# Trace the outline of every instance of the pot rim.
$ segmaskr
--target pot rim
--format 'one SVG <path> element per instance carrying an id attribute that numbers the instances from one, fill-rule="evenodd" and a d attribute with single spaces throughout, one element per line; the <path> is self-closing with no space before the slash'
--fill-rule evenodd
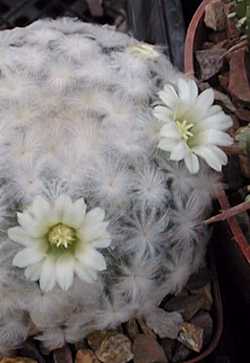
<path id="1" fill-rule="evenodd" d="M 185 42 L 184 63 L 184 69 L 186 74 L 191 77 L 195 78 L 195 73 L 194 55 L 197 39 L 198 34 L 204 19 L 205 13 L 205 9 L 209 2 L 213 0 L 203 0 L 194 15 L 192 19 L 188 28 Z M 250 247 L 244 234 L 236 218 L 237 217 L 230 217 L 227 221 L 234 239 L 244 257 L 250 265 Z M 217 199 L 222 209 L 229 209 L 231 206 L 227 196 L 225 192 L 217 194 Z"/>

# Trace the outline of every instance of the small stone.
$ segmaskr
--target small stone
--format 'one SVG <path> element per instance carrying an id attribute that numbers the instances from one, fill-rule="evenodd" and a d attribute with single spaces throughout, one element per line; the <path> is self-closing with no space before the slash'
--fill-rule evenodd
<path id="1" fill-rule="evenodd" d="M 213 321 L 210 314 L 206 312 L 201 312 L 195 316 L 192 320 L 191 323 L 203 329 L 204 329 L 204 338 L 203 336 L 204 344 L 205 346 L 209 344 L 212 338 L 213 332 Z"/>
<path id="2" fill-rule="evenodd" d="M 151 311 L 145 316 L 146 322 L 149 327 L 152 328 L 155 333 L 161 338 L 167 338 L 176 339 L 179 332 L 179 329 L 183 321 L 181 314 L 175 311 L 171 312 L 168 312 L 160 308 L 156 308 Z"/>
<path id="3" fill-rule="evenodd" d="M 143 334 L 151 336 L 156 339 L 156 335 L 150 328 L 146 323 L 143 318 L 137 318 L 137 321 L 140 328 L 143 333 Z"/>
<path id="4" fill-rule="evenodd" d="M 192 295 L 181 297 L 177 296 L 172 298 L 168 301 L 164 307 L 167 311 L 176 311 L 182 314 L 183 318 L 188 321 L 192 319 L 195 315 L 198 312 L 204 308 L 204 304 L 205 304 L 204 298 L 202 294 L 198 295 Z"/>
<path id="5" fill-rule="evenodd" d="M 30 358 L 39 363 L 45 363 L 45 359 L 39 350 L 37 346 L 34 341 L 29 339 L 22 345 L 21 349 L 18 349 L 18 354 L 24 357 L 26 357 Z"/>
<path id="6" fill-rule="evenodd" d="M 176 345 L 176 340 L 167 338 L 164 338 L 160 340 L 160 343 L 169 361 L 173 361 L 172 360 L 174 353 Z"/>
<path id="7" fill-rule="evenodd" d="M 229 83 L 228 90 L 231 95 L 244 102 L 250 102 L 250 86 L 248 78 L 246 60 L 246 48 L 240 48 L 234 51 L 230 54 L 229 67 L 230 67 L 229 74 Z"/>
<path id="8" fill-rule="evenodd" d="M 200 50 L 196 51 L 195 54 L 197 61 L 199 65 L 200 73 L 200 78 L 202 81 L 207 80 L 211 78 L 217 74 L 221 69 L 223 67 L 224 61 L 224 56 L 226 53 L 226 49 L 222 48 L 209 48 L 211 49 Z"/>
<path id="9" fill-rule="evenodd" d="M 107 338 L 117 333 L 114 331 L 108 331 L 102 330 L 104 331 L 95 331 L 87 336 L 87 340 L 88 344 L 90 347 L 94 352 L 99 349 L 103 341 Z"/>
<path id="10" fill-rule="evenodd" d="M 246 178 L 250 178 L 250 163 L 249 156 L 247 155 L 239 155 L 239 159 L 241 171 L 244 177 L 245 176 Z"/>
<path id="11" fill-rule="evenodd" d="M 55 350 L 53 353 L 54 362 L 57 363 L 73 363 L 72 353 L 68 344 L 67 344 L 61 348 Z"/>
<path id="12" fill-rule="evenodd" d="M 76 351 L 80 350 L 84 350 L 88 349 L 89 346 L 86 340 L 85 339 L 81 341 L 75 343 L 74 346 Z"/>
<path id="13" fill-rule="evenodd" d="M 76 358 L 75 363 L 100 363 L 100 362 L 92 351 L 88 350 L 79 350 L 76 355 Z"/>
<path id="14" fill-rule="evenodd" d="M 203 346 L 203 342 L 204 330 L 201 328 L 193 324 L 187 323 L 183 323 L 180 329 L 180 331 L 177 339 L 180 342 L 188 348 L 194 351 L 199 353 L 201 350 Z"/>
<path id="15" fill-rule="evenodd" d="M 178 343 L 177 347 L 171 362 L 176 363 L 183 362 L 189 357 L 192 352 L 192 351 L 182 344 L 180 343 Z"/>
<path id="16" fill-rule="evenodd" d="M 196 273 L 191 276 L 187 283 L 186 287 L 188 290 L 197 289 L 195 290 L 200 289 L 207 285 L 211 280 L 211 273 L 206 267 L 202 268 Z"/>
<path id="17" fill-rule="evenodd" d="M 210 41 L 217 44 L 218 43 L 222 41 L 226 40 L 227 36 L 226 31 L 221 31 L 219 32 L 211 32 L 208 36 L 209 41 Z"/>
<path id="18" fill-rule="evenodd" d="M 213 305 L 214 299 L 213 299 L 211 283 L 210 283 L 206 285 L 206 286 L 199 290 L 197 290 L 197 294 L 202 294 L 203 298 L 204 298 L 204 302 L 203 309 L 207 311 L 210 311 Z"/>
<path id="19" fill-rule="evenodd" d="M 136 338 L 134 342 L 133 348 L 134 356 L 134 363 L 168 363 L 168 360 L 165 354 L 163 349 L 159 344 L 156 339 L 152 337 L 147 335 L 139 334 Z"/>
<path id="20" fill-rule="evenodd" d="M 140 332 L 139 329 L 136 319 L 131 319 L 125 324 L 125 328 L 128 336 L 133 340 L 139 333 Z"/>
<path id="21" fill-rule="evenodd" d="M 22 357 L 4 357 L 0 359 L 0 363 L 37 363 L 37 361 L 30 358 Z"/>
<path id="22" fill-rule="evenodd" d="M 205 16 L 204 21 L 207 27 L 208 27 L 216 31 L 221 31 L 225 30 L 226 26 L 226 15 L 225 15 L 223 2 L 220 0 L 213 0 L 206 6 L 205 11 Z"/>
<path id="23" fill-rule="evenodd" d="M 108 336 L 102 341 L 101 345 L 96 352 L 95 351 L 97 357 L 101 362 L 108 363 L 126 363 L 130 361 L 133 357 L 131 342 L 125 335 L 119 333 L 115 335 Z"/>

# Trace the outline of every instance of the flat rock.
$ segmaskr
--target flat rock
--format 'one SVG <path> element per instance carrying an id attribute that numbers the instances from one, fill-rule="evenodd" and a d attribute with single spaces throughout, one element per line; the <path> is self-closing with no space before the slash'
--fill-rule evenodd
<path id="1" fill-rule="evenodd" d="M 201 328 L 193 324 L 187 323 L 183 323 L 180 329 L 180 331 L 177 339 L 180 342 L 187 347 L 187 348 L 199 353 L 202 350 L 203 344 L 204 329 Z"/>
<path id="2" fill-rule="evenodd" d="M 168 301 L 164 307 L 167 311 L 176 311 L 182 314 L 183 318 L 188 321 L 192 319 L 198 312 L 204 308 L 205 302 L 204 296 L 202 294 L 199 294 L 195 295 L 183 296 L 181 297 L 177 296 L 172 298 Z"/>
<path id="3" fill-rule="evenodd" d="M 0 363 L 37 363 L 37 361 L 30 358 L 22 357 L 4 357 L 0 359 Z"/>
<path id="4" fill-rule="evenodd" d="M 87 340 L 88 344 L 93 351 L 95 351 L 99 349 L 103 341 L 107 338 L 117 333 L 114 331 L 102 330 L 104 331 L 95 331 L 87 336 Z"/>
<path id="5" fill-rule="evenodd" d="M 180 343 L 178 343 L 173 357 L 171 362 L 176 363 L 183 362 L 189 357 L 192 352 L 192 351 L 182 344 Z"/>
<path id="6" fill-rule="evenodd" d="M 230 56 L 229 63 L 230 70 L 229 71 L 229 83 L 228 90 L 231 95 L 244 102 L 250 102 L 250 86 L 247 73 L 246 60 L 246 48 L 244 47 L 239 49 L 232 52 Z"/>
<path id="7" fill-rule="evenodd" d="M 168 363 L 168 360 L 165 354 L 163 349 L 159 344 L 156 339 L 152 337 L 147 335 L 139 334 L 136 338 L 134 342 L 133 348 L 134 356 L 134 363 Z"/>
<path id="8" fill-rule="evenodd" d="M 76 358 L 75 363 L 100 363 L 100 362 L 97 358 L 95 354 L 91 351 L 86 349 L 87 350 L 79 350 L 76 355 Z"/>
<path id="9" fill-rule="evenodd" d="M 138 324 L 136 320 L 136 319 L 132 318 L 134 319 L 130 319 L 126 324 L 125 322 L 125 327 L 127 335 L 133 340 L 139 333 L 140 332 L 139 329 Z"/>
<path id="10" fill-rule="evenodd" d="M 211 280 L 211 273 L 206 267 L 202 268 L 196 273 L 191 276 L 187 283 L 186 288 L 189 290 L 196 289 L 200 289 L 207 285 Z"/>
<path id="11" fill-rule="evenodd" d="M 225 30 L 227 22 L 227 21 L 224 9 L 224 5 L 222 1 L 220 0 L 213 0 L 206 6 L 205 11 L 205 16 L 204 21 L 207 27 L 214 30 L 215 31 L 221 31 Z"/>
<path id="12" fill-rule="evenodd" d="M 179 332 L 179 329 L 183 321 L 182 315 L 178 312 L 174 311 L 172 312 L 168 312 L 160 308 L 155 308 L 145 316 L 146 322 L 149 327 L 152 328 L 155 333 L 161 338 L 167 338 L 176 339 Z"/>
<path id="13" fill-rule="evenodd" d="M 201 50 L 196 51 L 195 54 L 200 70 L 200 79 L 203 81 L 210 79 L 220 71 L 224 63 L 224 56 L 226 53 L 226 49 L 222 48 L 214 48 L 213 46 L 213 48 Z"/>
<path id="14" fill-rule="evenodd" d="M 212 317 L 211 316 L 208 312 L 201 312 L 195 316 L 192 320 L 191 323 L 203 329 L 204 331 L 204 338 L 203 336 L 204 344 L 205 346 L 209 344 L 212 338 L 213 332 L 213 326 L 214 326 Z"/>
<path id="15" fill-rule="evenodd" d="M 176 340 L 167 338 L 164 338 L 160 340 L 160 343 L 169 361 L 171 362 L 173 357 L 176 346 Z"/>
<path id="16" fill-rule="evenodd" d="M 132 346 L 131 342 L 128 337 L 122 334 L 118 333 L 117 334 L 109 336 L 106 337 L 102 342 L 100 346 L 96 352 L 95 352 L 97 357 L 101 362 L 108 363 L 126 363 L 133 359 Z"/>
<path id="17" fill-rule="evenodd" d="M 72 353 L 68 344 L 67 343 L 64 347 L 57 349 L 53 352 L 53 356 L 54 360 L 55 363 L 73 363 Z"/>

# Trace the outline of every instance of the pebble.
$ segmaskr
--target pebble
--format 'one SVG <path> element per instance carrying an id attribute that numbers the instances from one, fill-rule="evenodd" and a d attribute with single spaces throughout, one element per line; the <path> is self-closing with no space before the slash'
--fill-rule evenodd
<path id="1" fill-rule="evenodd" d="M 139 329 L 136 319 L 131 319 L 126 323 L 125 324 L 125 328 L 128 336 L 133 340 L 139 333 L 140 332 Z"/>
<path id="2" fill-rule="evenodd" d="M 145 323 L 144 319 L 140 318 L 137 318 L 137 321 L 140 328 L 143 334 L 151 336 L 156 339 L 156 335 L 150 327 Z"/>
<path id="3" fill-rule="evenodd" d="M 203 343 L 204 329 L 201 328 L 193 324 L 189 323 L 183 323 L 180 329 L 180 331 L 177 339 L 180 342 L 188 348 L 196 352 L 200 353 L 203 346 Z"/>
<path id="4" fill-rule="evenodd" d="M 53 352 L 54 363 L 73 363 L 72 353 L 68 344 L 67 343 L 64 347 L 57 349 Z"/>
<path id="5" fill-rule="evenodd" d="M 208 269 L 204 267 L 205 268 L 201 268 L 197 273 L 192 275 L 188 281 L 186 287 L 189 290 L 195 290 L 200 289 L 207 285 L 211 280 L 211 273 Z"/>
<path id="6" fill-rule="evenodd" d="M 207 346 L 211 341 L 213 333 L 213 320 L 208 312 L 200 312 L 192 319 L 191 323 L 203 329 L 204 329 L 204 335 L 203 339 L 204 341 L 204 345 Z"/>
<path id="7" fill-rule="evenodd" d="M 164 338 L 160 340 L 160 343 L 169 361 L 173 361 L 172 360 L 176 347 L 176 340 L 167 338 Z"/>
<path id="8" fill-rule="evenodd" d="M 118 333 L 117 334 L 109 336 L 106 337 L 102 342 L 99 348 L 95 352 L 97 357 L 101 362 L 108 363 L 126 363 L 133 359 L 132 346 L 131 342 L 128 337 L 122 334 Z"/>
<path id="9" fill-rule="evenodd" d="M 192 352 L 192 351 L 182 344 L 180 343 L 179 342 L 176 348 L 175 353 L 173 357 L 171 362 L 174 363 L 184 362 L 190 355 Z"/>
<path id="10" fill-rule="evenodd" d="M 100 362 L 92 351 L 85 349 L 87 350 L 79 350 L 76 355 L 76 358 L 75 363 L 100 363 Z"/>
<path id="11" fill-rule="evenodd" d="M 95 331 L 87 336 L 87 340 L 88 344 L 90 347 L 94 352 L 99 349 L 103 341 L 107 338 L 117 333 L 114 331 L 110 331 L 104 330 L 102 331 Z"/>
<path id="12" fill-rule="evenodd" d="M 192 319 L 195 315 L 197 313 L 207 305 L 205 301 L 204 296 L 201 294 L 198 295 L 181 296 L 178 296 L 174 297 L 169 300 L 164 307 L 167 311 L 176 311 L 182 314 L 183 318 L 188 321 Z"/>
<path id="13" fill-rule="evenodd" d="M 150 336 L 142 334 L 139 334 L 136 338 L 134 342 L 133 348 L 134 356 L 134 363 L 167 363 L 169 362 L 165 354 L 163 349 L 157 341 L 157 340 Z"/>
<path id="14" fill-rule="evenodd" d="M 37 363 L 37 361 L 30 358 L 22 357 L 12 357 L 14 358 L 8 357 L 4 357 L 0 359 L 0 363 Z"/>
<path id="15" fill-rule="evenodd" d="M 224 5 L 222 1 L 220 0 L 213 0 L 206 6 L 205 11 L 205 16 L 204 21 L 207 27 L 211 28 L 215 31 L 221 31 L 225 30 L 227 22 L 227 21 L 224 9 Z"/>
<path id="16" fill-rule="evenodd" d="M 147 325 L 161 338 L 167 338 L 176 339 L 179 332 L 179 329 L 183 321 L 181 314 L 175 311 L 171 312 L 168 312 L 160 308 L 155 308 L 145 317 Z"/>

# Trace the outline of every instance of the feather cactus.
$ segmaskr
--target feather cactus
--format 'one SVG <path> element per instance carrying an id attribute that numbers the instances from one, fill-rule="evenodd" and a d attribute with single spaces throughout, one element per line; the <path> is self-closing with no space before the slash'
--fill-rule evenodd
<path id="1" fill-rule="evenodd" d="M 114 327 L 134 316 L 145 316 L 149 324 L 153 321 L 154 328 L 163 321 L 170 325 L 165 334 L 173 338 L 182 319 L 178 313 L 170 314 L 157 308 L 165 295 L 180 292 L 189 277 L 203 263 L 209 234 L 203 221 L 209 214 L 212 197 L 218 182 L 217 174 L 209 166 L 219 171 L 228 159 L 219 147 L 231 142 L 225 131 L 233 122 L 218 106 L 213 106 L 213 92 L 208 90 L 199 95 L 195 82 L 187 79 L 174 69 L 159 49 L 139 42 L 130 37 L 107 28 L 80 22 L 73 19 L 64 18 L 55 21 L 40 20 L 27 27 L 0 32 L 1 57 L 0 62 L 0 248 L 0 354 L 18 346 L 28 337 L 31 324 L 41 333 L 38 337 L 48 349 L 59 347 L 66 342 L 76 342 L 93 330 Z"/>
<path id="2" fill-rule="evenodd" d="M 229 15 L 232 19 L 233 18 L 237 19 L 237 27 L 246 35 L 249 40 L 250 38 L 250 0 L 234 0 L 235 10 Z"/>

